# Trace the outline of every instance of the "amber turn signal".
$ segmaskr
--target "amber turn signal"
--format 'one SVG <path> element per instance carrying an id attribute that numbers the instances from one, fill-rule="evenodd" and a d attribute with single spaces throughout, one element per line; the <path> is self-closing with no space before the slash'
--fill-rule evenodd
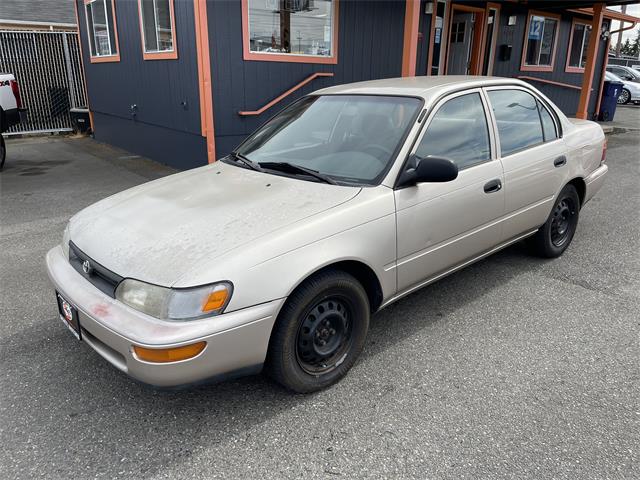
<path id="1" fill-rule="evenodd" d="M 215 290 L 209 294 L 204 303 L 202 309 L 204 313 L 218 310 L 222 308 L 225 304 L 227 300 L 229 292 L 226 287 L 224 287 Z"/>
<path id="2" fill-rule="evenodd" d="M 154 363 L 164 363 L 175 362 L 192 358 L 196 356 L 202 352 L 206 346 L 206 342 L 202 341 L 197 343 L 178 347 L 168 348 L 148 348 L 133 345 L 133 349 L 137 357 L 141 360 Z"/>

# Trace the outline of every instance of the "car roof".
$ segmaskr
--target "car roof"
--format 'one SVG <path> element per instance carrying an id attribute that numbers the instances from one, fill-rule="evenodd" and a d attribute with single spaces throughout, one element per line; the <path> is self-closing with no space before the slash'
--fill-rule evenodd
<path id="1" fill-rule="evenodd" d="M 530 85 L 518 79 L 486 76 L 446 75 L 444 76 L 426 76 L 393 78 L 359 82 L 333 86 L 315 91 L 314 94 L 329 95 L 347 94 L 368 95 L 389 95 L 412 96 L 427 98 L 449 91 L 483 86 L 504 85 L 516 85 L 530 87 Z"/>

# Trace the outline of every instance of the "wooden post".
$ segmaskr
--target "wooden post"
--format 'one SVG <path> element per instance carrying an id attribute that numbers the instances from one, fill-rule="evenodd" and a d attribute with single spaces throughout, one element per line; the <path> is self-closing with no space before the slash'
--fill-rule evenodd
<path id="1" fill-rule="evenodd" d="M 591 36 L 592 41 L 589 42 L 587 54 L 587 60 L 584 69 L 582 87 L 576 117 L 583 119 L 587 119 L 588 115 L 588 108 L 597 58 L 604 10 L 604 3 L 596 3 L 593 7 L 593 14 Z"/>
<path id="2" fill-rule="evenodd" d="M 415 76 L 417 56 L 417 49 L 420 11 L 420 0 L 405 0 L 406 4 L 404 30 L 403 54 L 402 65 L 402 77 Z"/>

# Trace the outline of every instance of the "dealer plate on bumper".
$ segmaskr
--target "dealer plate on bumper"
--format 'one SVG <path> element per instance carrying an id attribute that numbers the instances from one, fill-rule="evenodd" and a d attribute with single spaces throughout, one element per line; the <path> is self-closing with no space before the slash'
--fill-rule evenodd
<path id="1" fill-rule="evenodd" d="M 78 310 L 58 292 L 56 292 L 60 318 L 78 340 L 81 339 L 80 327 L 78 315 Z"/>

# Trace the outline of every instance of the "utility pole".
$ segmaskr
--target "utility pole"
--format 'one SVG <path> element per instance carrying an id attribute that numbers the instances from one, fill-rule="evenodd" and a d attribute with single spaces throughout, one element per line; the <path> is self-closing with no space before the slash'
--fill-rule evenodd
<path id="1" fill-rule="evenodd" d="M 615 52 L 616 53 L 616 57 L 620 57 L 620 52 L 622 40 L 622 32 L 619 32 L 618 35 Z M 627 6 L 622 4 L 621 9 L 621 13 L 625 14 L 626 12 Z"/>

